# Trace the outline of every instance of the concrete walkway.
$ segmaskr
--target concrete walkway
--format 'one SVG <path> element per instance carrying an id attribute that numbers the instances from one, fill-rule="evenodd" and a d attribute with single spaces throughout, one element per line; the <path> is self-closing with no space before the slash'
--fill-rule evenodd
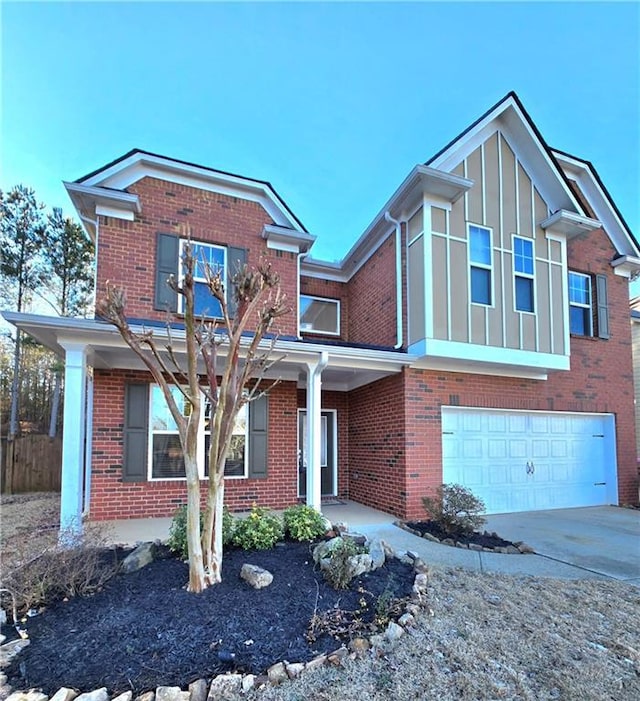
<path id="1" fill-rule="evenodd" d="M 352 502 L 323 506 L 323 514 L 333 522 L 344 521 L 354 531 L 385 540 L 397 551 L 414 551 L 428 564 L 438 567 L 461 567 L 477 571 L 569 579 L 615 579 L 640 586 L 640 511 L 615 507 L 596 507 L 489 516 L 486 528 L 509 540 L 526 542 L 536 550 L 536 554 L 518 555 L 479 552 L 437 544 L 414 535 L 394 525 L 395 516 Z M 167 538 L 171 522 L 170 518 L 120 520 L 105 524 L 105 535 L 110 542 L 132 544 L 141 541 Z"/>

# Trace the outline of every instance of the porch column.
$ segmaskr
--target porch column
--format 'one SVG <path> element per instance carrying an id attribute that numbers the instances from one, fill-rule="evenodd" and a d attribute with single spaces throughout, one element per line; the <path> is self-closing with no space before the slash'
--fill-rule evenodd
<path id="1" fill-rule="evenodd" d="M 318 361 L 311 363 L 307 363 L 306 422 L 307 444 L 307 505 L 312 507 L 321 513 L 321 434 L 322 430 L 321 419 L 321 378 L 322 372 L 328 363 L 328 353 L 324 351 L 319 354 Z"/>
<path id="2" fill-rule="evenodd" d="M 65 351 L 64 409 L 61 486 L 60 523 L 59 541 L 63 544 L 74 536 L 82 533 L 84 454 L 86 391 L 87 345 L 79 343 L 61 343 Z"/>

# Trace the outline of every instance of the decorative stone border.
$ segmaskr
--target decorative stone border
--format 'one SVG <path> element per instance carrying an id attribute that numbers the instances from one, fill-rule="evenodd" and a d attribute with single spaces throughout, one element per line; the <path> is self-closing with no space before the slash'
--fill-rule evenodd
<path id="1" fill-rule="evenodd" d="M 405 607 L 405 611 L 396 622 L 391 621 L 383 632 L 367 637 L 354 638 L 347 646 L 343 646 L 330 653 L 322 654 L 305 663 L 284 660 L 271 666 L 261 675 L 230 673 L 215 676 L 208 684 L 207 679 L 199 679 L 189 684 L 187 691 L 177 687 L 162 686 L 134 697 L 131 691 L 110 697 L 105 687 L 84 693 L 65 687 L 60 688 L 51 698 L 39 690 L 13 691 L 7 684 L 7 676 L 0 672 L 0 701 L 224 701 L 232 692 L 245 694 L 254 689 L 260 689 L 270 685 L 277 685 L 325 665 L 340 667 L 346 659 L 354 660 L 368 654 L 377 655 L 377 651 L 384 646 L 392 645 L 404 635 L 406 631 L 414 626 L 416 616 L 426 608 L 429 566 L 414 552 L 395 552 L 385 541 L 379 541 L 386 558 L 394 558 L 413 566 L 415 575 L 410 600 Z M 29 640 L 20 640 L 21 645 L 15 654 L 29 644 Z"/>
<path id="2" fill-rule="evenodd" d="M 469 550 L 505 554 L 534 554 L 535 552 L 533 548 L 521 541 L 516 542 L 511 545 L 505 546 L 487 547 L 472 543 L 467 544 L 458 542 L 451 538 L 446 538 L 440 539 L 433 535 L 427 532 L 423 534 L 419 531 L 410 527 L 403 521 L 395 521 L 393 524 L 412 534 L 427 540 L 440 544 Z M 485 531 L 483 535 L 500 538 L 497 533 Z"/>

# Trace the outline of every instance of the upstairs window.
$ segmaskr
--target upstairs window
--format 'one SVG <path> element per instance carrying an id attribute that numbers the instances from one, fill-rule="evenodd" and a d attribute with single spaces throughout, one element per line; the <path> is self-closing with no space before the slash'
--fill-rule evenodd
<path id="1" fill-rule="evenodd" d="M 206 266 L 209 265 L 213 274 L 219 273 L 226 285 L 227 261 L 227 251 L 225 247 L 209 244 L 192 242 L 192 251 L 194 258 L 194 311 L 196 316 L 215 317 L 222 317 L 222 312 L 220 304 L 209 291 L 206 275 Z M 182 263 L 185 241 L 180 240 L 180 282 L 184 274 Z M 184 297 L 180 295 L 181 312 L 184 312 Z"/>
<path id="2" fill-rule="evenodd" d="M 340 333 L 340 300 L 316 297 L 308 295 L 301 295 L 299 300 L 300 316 L 299 326 L 301 332 L 338 336 Z"/>
<path id="3" fill-rule="evenodd" d="M 471 302 L 489 306 L 493 304 L 492 283 L 492 234 L 491 229 L 473 224 L 468 224 L 468 249 L 469 253 Z"/>
<path id="4" fill-rule="evenodd" d="M 570 271 L 568 276 L 569 280 L 570 326 L 570 332 L 576 335 L 589 336 L 593 336 L 593 314 L 591 280 L 591 276 Z"/>
<path id="5" fill-rule="evenodd" d="M 515 282 L 515 310 L 523 312 L 534 312 L 534 265 L 533 240 L 515 236 L 513 238 L 513 262 Z"/>

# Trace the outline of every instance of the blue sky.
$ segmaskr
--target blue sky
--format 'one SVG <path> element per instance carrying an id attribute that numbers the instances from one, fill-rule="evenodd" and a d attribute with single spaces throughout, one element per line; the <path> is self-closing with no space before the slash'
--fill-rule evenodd
<path id="1" fill-rule="evenodd" d="M 312 254 L 323 259 L 340 259 L 415 164 L 426 160 L 511 89 L 516 91 L 549 144 L 592 161 L 635 234 L 640 234 L 639 154 L 640 150 L 640 6 L 636 3 L 136 3 L 2 3 L 2 103 L 0 188 L 22 182 L 31 186 L 46 204 L 72 210 L 60 181 L 75 179 L 136 147 L 271 182 L 308 229 L 319 237 Z"/>

